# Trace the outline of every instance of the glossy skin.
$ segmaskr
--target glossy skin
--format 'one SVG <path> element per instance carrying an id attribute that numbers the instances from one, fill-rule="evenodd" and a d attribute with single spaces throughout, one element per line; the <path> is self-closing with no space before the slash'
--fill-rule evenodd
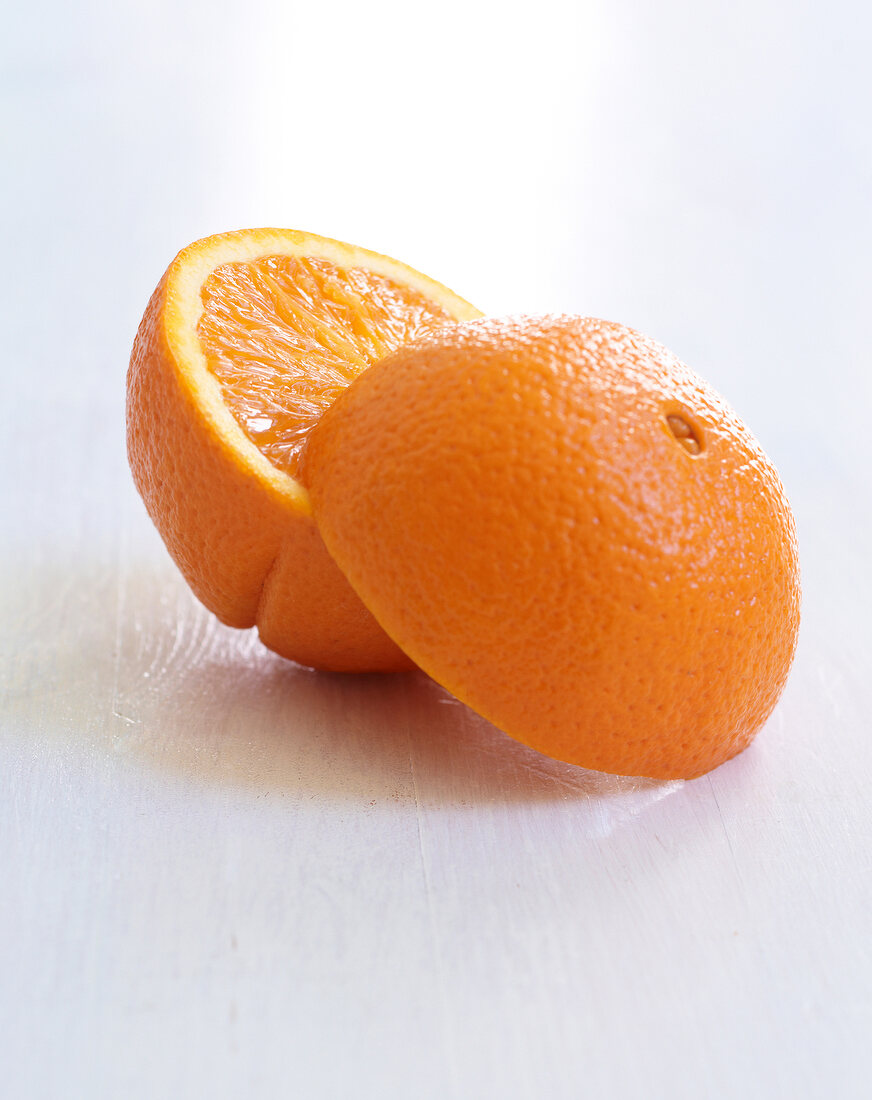
<path id="1" fill-rule="evenodd" d="M 660 345 L 620 325 L 572 316 L 473 321 L 401 349 L 353 382 L 308 438 L 301 476 L 309 488 L 315 517 L 330 553 L 389 635 L 431 676 L 509 734 L 551 756 L 609 772 L 666 778 L 699 776 L 744 749 L 768 717 L 786 682 L 799 628 L 799 570 L 793 518 L 778 475 L 749 431 L 715 392 Z"/>

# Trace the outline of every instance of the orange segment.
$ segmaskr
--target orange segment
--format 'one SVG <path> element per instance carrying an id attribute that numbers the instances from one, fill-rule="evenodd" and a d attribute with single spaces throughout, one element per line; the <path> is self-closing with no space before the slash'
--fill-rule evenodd
<path id="1" fill-rule="evenodd" d="M 220 382 L 224 400 L 250 440 L 278 468 L 294 474 L 305 437 L 336 397 L 358 374 L 403 343 L 453 321 L 449 311 L 417 290 L 362 267 L 344 267 L 324 258 L 275 255 L 224 265 L 212 272 L 201 289 L 203 312 L 196 330 L 210 371 Z"/>
<path id="2" fill-rule="evenodd" d="M 335 670 L 386 670 L 412 667 L 410 661 L 373 619 L 328 554 L 312 518 L 308 491 L 295 479 L 296 455 L 307 431 L 336 394 L 389 347 L 394 348 L 411 333 L 480 315 L 476 309 L 445 287 L 393 259 L 337 241 L 291 230 L 261 229 L 222 234 L 193 243 L 175 258 L 152 296 L 135 339 L 128 375 L 128 454 L 135 483 L 165 543 L 197 597 L 226 624 L 244 628 L 257 625 L 263 642 L 280 654 L 311 666 Z"/>

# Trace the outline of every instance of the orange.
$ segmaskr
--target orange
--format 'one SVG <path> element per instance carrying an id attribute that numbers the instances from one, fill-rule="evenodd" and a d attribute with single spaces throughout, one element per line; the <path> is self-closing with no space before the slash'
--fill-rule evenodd
<path id="1" fill-rule="evenodd" d="M 226 624 L 246 628 L 256 624 L 267 647 L 307 665 L 336 670 L 411 668 L 411 662 L 381 630 L 327 553 L 312 519 L 308 493 L 295 477 L 298 451 L 312 425 L 341 389 L 377 359 L 413 336 L 479 314 L 473 307 L 437 283 L 395 260 L 340 242 L 289 230 L 263 229 L 222 234 L 193 243 L 175 258 L 154 292 L 136 336 L 128 376 L 128 451 L 135 482 L 165 543 L 196 595 Z"/>
<path id="2" fill-rule="evenodd" d="M 465 323 L 401 347 L 350 385 L 310 433 L 301 476 L 309 487 L 314 514 L 329 551 L 389 636 L 434 679 L 509 734 L 546 754 L 596 770 L 661 778 L 696 777 L 743 750 L 770 714 L 785 684 L 797 638 L 800 598 L 797 550 L 792 513 L 776 471 L 742 421 L 710 387 L 659 344 L 623 326 L 589 318 L 563 316 Z"/>

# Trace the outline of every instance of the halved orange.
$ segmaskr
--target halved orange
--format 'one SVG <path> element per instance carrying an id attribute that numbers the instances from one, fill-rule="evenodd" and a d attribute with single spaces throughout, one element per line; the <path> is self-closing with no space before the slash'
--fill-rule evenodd
<path id="1" fill-rule="evenodd" d="M 343 389 L 374 362 L 407 341 L 449 324 L 481 316 L 478 310 L 440 284 L 389 257 L 334 240 L 292 230 L 264 229 L 224 233 L 196 242 L 177 255 L 152 296 L 136 336 L 128 376 L 128 454 L 136 485 L 167 547 L 198 598 L 226 624 L 242 628 L 257 625 L 262 642 L 282 655 L 315 668 L 350 671 L 402 669 L 412 664 L 370 615 L 328 554 L 312 518 L 309 494 L 296 478 L 298 454 L 311 428 Z"/>
<path id="2" fill-rule="evenodd" d="M 587 317 L 550 316 L 481 320 L 450 327 L 398 349 L 355 381 L 325 413 L 308 439 L 301 475 L 311 492 L 314 514 L 329 551 L 388 634 L 437 682 L 509 734 L 550 756 L 603 771 L 660 778 L 697 777 L 743 750 L 768 718 L 785 684 L 796 644 L 800 613 L 800 577 L 794 518 L 777 472 L 750 431 L 721 397 L 663 346 L 624 326 Z"/>

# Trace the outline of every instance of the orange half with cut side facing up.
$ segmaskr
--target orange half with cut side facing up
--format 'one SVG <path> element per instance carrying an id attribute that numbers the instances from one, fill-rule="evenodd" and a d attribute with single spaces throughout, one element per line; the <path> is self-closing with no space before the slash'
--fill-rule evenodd
<path id="1" fill-rule="evenodd" d="M 259 229 L 220 234 L 194 243 L 177 255 L 152 296 L 135 339 L 128 375 L 127 430 L 129 459 L 135 483 L 161 536 L 196 596 L 226 624 L 244 629 L 256 625 L 263 642 L 277 653 L 312 667 L 338 671 L 391 670 L 413 667 L 411 661 L 380 628 L 329 555 L 313 520 L 308 492 L 296 478 L 298 457 L 309 432 L 343 389 L 369 366 L 404 343 L 448 325 L 481 316 L 477 309 L 438 283 L 391 258 L 331 239 L 291 230 Z"/>

